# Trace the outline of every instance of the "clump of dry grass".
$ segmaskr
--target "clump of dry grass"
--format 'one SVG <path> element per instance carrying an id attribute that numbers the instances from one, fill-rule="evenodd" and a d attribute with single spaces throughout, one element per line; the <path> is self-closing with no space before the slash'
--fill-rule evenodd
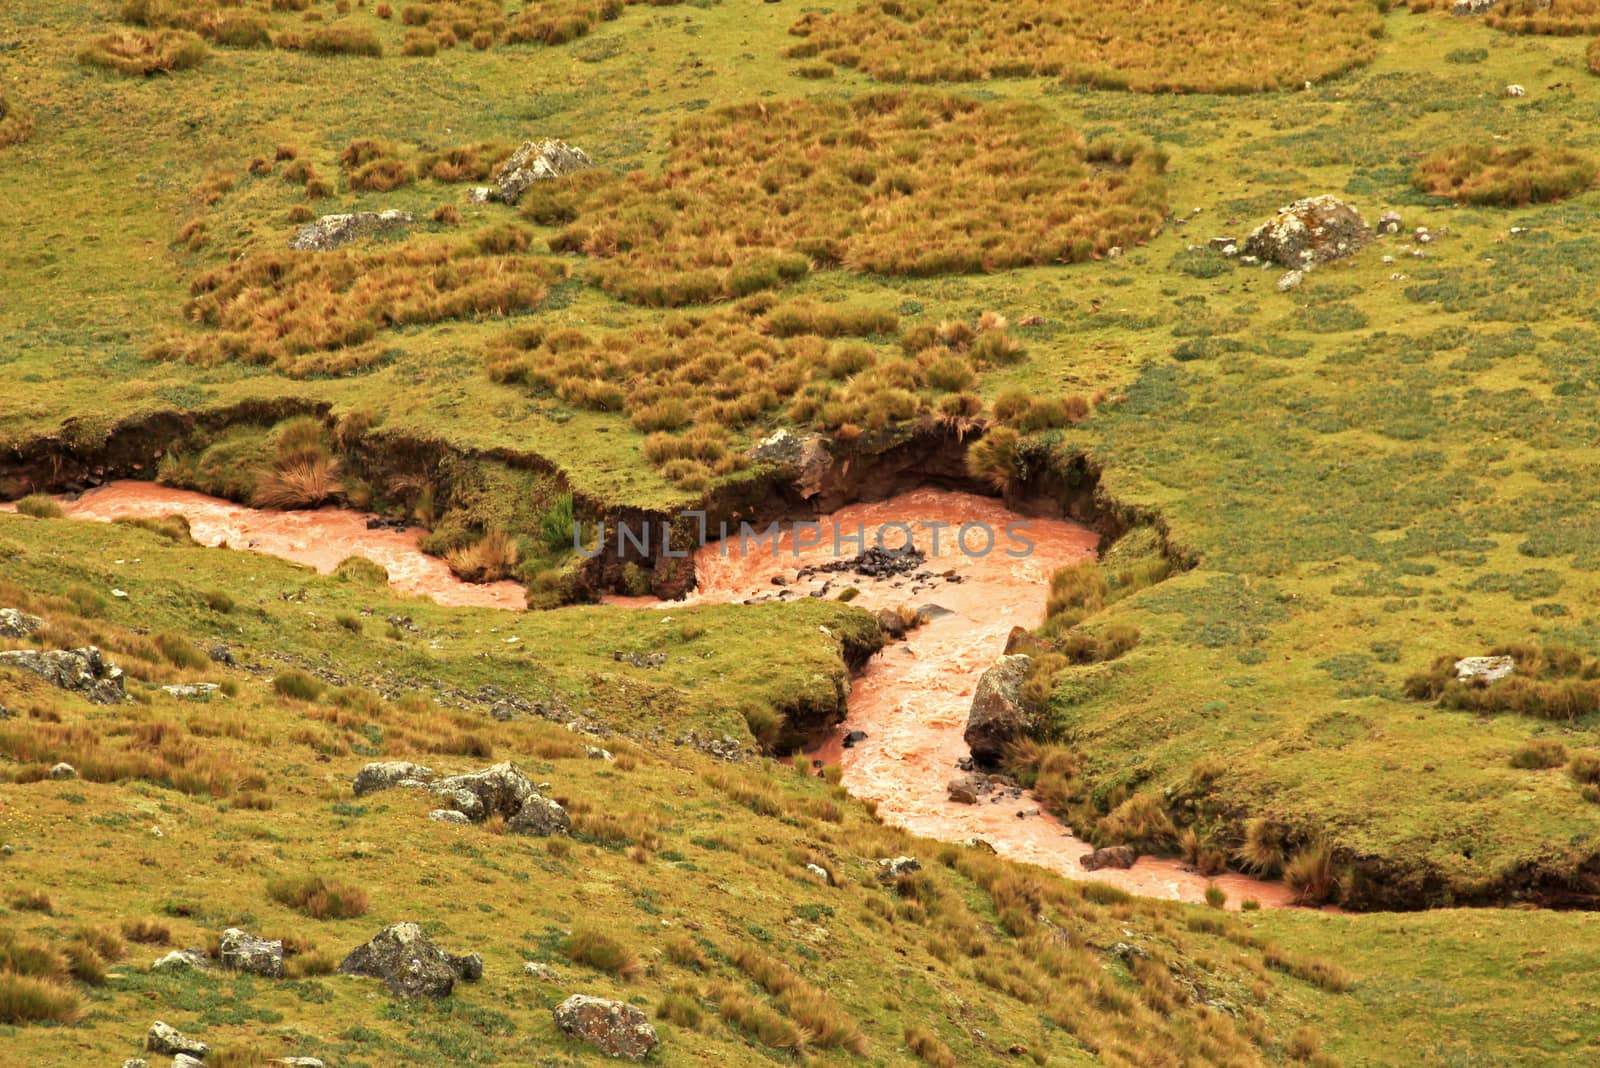
<path id="1" fill-rule="evenodd" d="M 484 254 L 469 240 L 422 239 L 372 250 L 341 249 L 328 252 L 260 251 L 196 277 L 183 313 L 203 331 L 173 335 L 146 351 L 151 359 L 180 359 L 207 367 L 229 360 L 271 366 L 290 376 L 341 374 L 372 366 L 384 357 L 376 335 L 385 330 L 446 320 L 500 316 L 532 309 L 544 299 L 550 282 L 564 273 L 560 265 L 524 256 Z"/>
<path id="2" fill-rule="evenodd" d="M 480 583 L 498 581 L 509 577 L 520 557 L 520 550 L 517 542 L 503 530 L 492 530 L 468 547 L 452 549 L 445 554 L 446 562 L 457 576 L 468 582 Z"/>
<path id="3" fill-rule="evenodd" d="M 1292 5 L 1263 4 L 1252 0 L 1225 0 L 1206 6 L 1116 0 L 1070 5 L 1034 0 L 997 4 L 981 0 L 864 0 L 853 8 L 806 13 L 789 31 L 802 40 L 786 52 L 791 58 L 813 58 L 860 70 L 883 82 L 981 81 L 990 78 L 1056 76 L 1074 84 L 1148 92 L 1250 92 L 1292 87 L 1344 73 L 1373 59 L 1383 28 L 1377 5 L 1365 0 L 1308 0 Z"/>
<path id="4" fill-rule="evenodd" d="M 642 965 L 636 953 L 608 934 L 593 928 L 578 928 L 562 944 L 562 952 L 568 959 L 626 979 L 636 978 L 642 971 Z"/>
<path id="5" fill-rule="evenodd" d="M 672 6 L 683 0 L 544 0 L 540 3 L 526 5 L 509 25 L 504 39 L 509 43 L 535 43 L 550 46 L 565 44 L 586 35 L 602 22 L 617 18 L 629 4 L 647 3 L 652 6 Z"/>
<path id="6" fill-rule="evenodd" d="M 895 316 L 876 310 L 828 307 L 808 302 L 781 303 L 761 294 L 723 310 L 679 315 L 648 326 L 602 333 L 560 326 L 530 325 L 513 330 L 493 343 L 484 362 L 495 381 L 519 383 L 576 407 L 626 413 L 636 427 L 649 433 L 644 456 L 680 488 L 695 491 L 744 465 L 730 443 L 729 434 L 773 416 L 851 435 L 938 413 L 943 400 L 988 369 L 1020 360 L 1024 354 L 1003 328 L 953 322 L 901 332 Z"/>
<path id="7" fill-rule="evenodd" d="M 381 43 L 372 31 L 364 27 L 353 27 L 340 25 L 290 31 L 273 35 L 272 42 L 279 49 L 304 51 L 316 55 L 352 55 L 378 58 L 384 54 Z"/>
<path id="8" fill-rule="evenodd" d="M 1586 59 L 1589 70 L 1593 73 L 1600 74 L 1600 36 L 1597 36 L 1589 45 L 1586 51 Z"/>
<path id="9" fill-rule="evenodd" d="M 903 1037 L 907 1047 L 915 1057 L 934 1068 L 956 1068 L 958 1062 L 953 1052 L 938 1037 L 930 1028 L 922 1025 L 914 1025 L 906 1028 Z"/>
<path id="10" fill-rule="evenodd" d="M 1165 210 L 1164 155 L 1143 145 L 1088 144 L 1036 105 L 983 103 L 930 93 L 895 91 L 844 100 L 814 99 L 726 108 L 678 127 L 663 166 L 619 177 L 597 170 L 559 182 L 525 200 L 523 212 L 538 221 L 576 220 L 551 241 L 552 250 L 581 252 L 599 261 L 588 271 L 594 283 L 633 303 L 674 306 L 740 297 L 803 275 L 814 266 L 840 266 L 853 271 L 919 276 L 999 270 L 1021 266 L 1082 262 L 1146 240 L 1159 229 Z"/>
<path id="11" fill-rule="evenodd" d="M 287 876 L 268 880 L 267 895 L 275 901 L 315 919 L 342 919 L 358 917 L 366 913 L 369 906 L 368 894 L 363 889 L 341 881 L 320 876 L 309 875 L 300 877 Z"/>
<path id="12" fill-rule="evenodd" d="M 1421 162 L 1413 176 L 1413 185 L 1426 192 L 1470 204 L 1508 207 L 1555 201 L 1584 192 L 1595 185 L 1598 170 L 1594 159 L 1575 151 L 1550 144 L 1529 144 L 1507 147 L 1486 144 L 1450 146 L 1431 154 Z"/>
<path id="13" fill-rule="evenodd" d="M 740 947 L 733 955 L 735 965 L 778 1001 L 791 1020 L 798 1024 L 809 1043 L 822 1048 L 842 1048 L 857 1054 L 865 1053 L 865 1039 L 850 1016 L 822 992 L 781 962 L 747 947 Z"/>
<path id="14" fill-rule="evenodd" d="M 204 41 L 195 34 L 179 30 L 123 31 L 97 37 L 78 52 L 78 60 L 82 65 L 98 67 L 128 76 L 147 76 L 160 73 L 170 73 L 197 67 L 207 59 L 208 51 Z"/>
<path id="15" fill-rule="evenodd" d="M 0 95 L 0 149 L 22 143 L 28 139 L 33 130 L 32 113 L 13 99 Z"/>

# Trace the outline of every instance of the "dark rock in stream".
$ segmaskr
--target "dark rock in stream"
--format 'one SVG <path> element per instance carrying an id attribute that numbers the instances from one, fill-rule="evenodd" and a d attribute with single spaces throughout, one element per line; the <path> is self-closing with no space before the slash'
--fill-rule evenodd
<path id="1" fill-rule="evenodd" d="M 853 748 L 859 743 L 868 739 L 867 733 L 860 730 L 853 730 L 846 733 L 842 740 L 842 748 L 848 749 Z"/>
<path id="2" fill-rule="evenodd" d="M 914 548 L 891 551 L 873 547 L 855 557 L 803 568 L 797 574 L 797 578 L 802 579 L 821 573 L 849 573 L 868 578 L 885 578 L 898 575 L 908 575 L 920 569 L 926 561 L 925 555 Z"/>

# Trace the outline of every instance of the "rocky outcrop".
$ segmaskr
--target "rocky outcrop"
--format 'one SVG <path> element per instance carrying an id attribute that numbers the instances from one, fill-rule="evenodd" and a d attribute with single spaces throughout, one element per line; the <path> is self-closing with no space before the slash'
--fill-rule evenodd
<path id="1" fill-rule="evenodd" d="M 325 215 L 301 227 L 290 241 L 290 249 L 305 251 L 329 251 L 343 246 L 363 237 L 403 229 L 416 221 L 413 213 L 395 210 L 387 210 L 382 212 L 363 212 Z"/>
<path id="2" fill-rule="evenodd" d="M 518 203 L 528 188 L 538 182 L 556 179 L 592 167 L 594 163 L 583 150 L 559 140 L 526 141 L 497 170 L 494 187 L 476 187 L 469 198 L 476 202 L 497 201 L 513 205 Z"/>
<path id="3" fill-rule="evenodd" d="M 1331 196 L 1324 195 L 1299 200 L 1279 210 L 1276 216 L 1253 231 L 1246 239 L 1243 250 L 1246 254 L 1293 269 L 1305 269 L 1353 254 L 1372 240 L 1372 231 L 1356 210 Z"/>
<path id="4" fill-rule="evenodd" d="M 224 967 L 247 974 L 268 978 L 282 978 L 285 972 L 284 957 L 284 943 L 280 940 L 266 940 L 237 928 L 229 928 L 221 934 L 218 957 Z"/>
<path id="5" fill-rule="evenodd" d="M 146 1036 L 145 1049 L 150 1052 L 169 1055 L 187 1055 L 203 1059 L 209 1052 L 208 1044 L 185 1034 L 162 1021 L 156 1021 L 151 1026 Z"/>
<path id="6" fill-rule="evenodd" d="M 338 970 L 341 974 L 381 979 L 393 994 L 400 997 L 443 997 L 450 994 L 456 981 L 463 979 L 471 981 L 482 977 L 482 964 L 477 955 L 456 956 L 439 949 L 417 923 L 403 922 L 386 927 L 368 942 L 352 950 L 340 964 Z"/>
<path id="7" fill-rule="evenodd" d="M 1087 871 L 1094 871 L 1106 868 L 1117 869 L 1126 869 L 1132 867 L 1138 856 L 1137 852 L 1129 846 L 1121 845 L 1097 849 L 1079 859 L 1080 866 Z"/>
<path id="8" fill-rule="evenodd" d="M 44 620 L 40 617 L 22 612 L 14 608 L 0 608 L 0 638 L 20 639 L 25 638 L 37 631 L 44 625 Z"/>
<path id="9" fill-rule="evenodd" d="M 622 1002 L 575 993 L 556 1006 L 553 1012 L 555 1023 L 562 1032 L 586 1043 L 612 1057 L 637 1061 L 642 1059 L 658 1044 L 657 1034 L 644 1013 L 636 1007 Z"/>
<path id="10" fill-rule="evenodd" d="M 44 651 L 22 650 L 0 652 L 0 667 L 12 667 L 31 672 L 59 687 L 80 694 L 94 704 L 118 704 L 125 699 L 123 671 L 106 661 L 98 648 L 90 646 L 77 649 Z"/>
<path id="11" fill-rule="evenodd" d="M 560 804 L 542 795 L 533 781 L 514 763 L 503 762 L 478 771 L 434 780 L 432 770 L 420 765 L 397 761 L 368 764 L 356 777 L 353 788 L 357 796 L 380 790 L 399 787 L 428 789 L 449 806 L 430 813 L 430 818 L 444 823 L 481 822 L 495 816 L 505 819 L 507 829 L 517 833 L 545 836 L 568 833 L 571 825 L 570 816 Z"/>
<path id="12" fill-rule="evenodd" d="M 1021 703 L 1021 692 L 1033 660 L 1025 654 L 1004 655 L 981 676 L 975 690 L 964 735 L 974 760 L 980 764 L 993 765 L 1000 763 L 1007 746 L 1026 737 L 1031 720 Z"/>

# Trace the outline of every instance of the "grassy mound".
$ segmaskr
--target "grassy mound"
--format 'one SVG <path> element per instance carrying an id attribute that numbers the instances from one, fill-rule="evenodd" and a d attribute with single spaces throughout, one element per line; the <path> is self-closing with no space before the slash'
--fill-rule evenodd
<path id="1" fill-rule="evenodd" d="M 1064 5 L 1034 0 L 999 5 L 981 0 L 867 0 L 851 11 L 806 14 L 789 31 L 804 41 L 788 49 L 790 57 L 815 58 L 860 70 L 883 82 L 979 81 L 991 78 L 1049 76 L 1077 84 L 1145 92 L 1243 93 L 1290 87 L 1340 74 L 1372 60 L 1383 31 L 1376 5 L 1366 0 L 1312 0 L 1290 5 L 1252 0 L 1230 0 L 1205 6 L 1117 0 L 1093 4 Z"/>
<path id="2" fill-rule="evenodd" d="M 204 41 L 192 33 L 175 30 L 161 30 L 156 32 L 126 31 L 104 35 L 93 40 L 79 52 L 78 59 L 81 64 L 106 69 L 125 76 L 146 76 L 189 69 L 199 66 L 207 59 L 209 53 Z"/>
<path id="3" fill-rule="evenodd" d="M 502 316 L 537 307 L 562 271 L 560 265 L 514 253 L 528 248 L 530 234 L 514 226 L 484 229 L 464 242 L 422 239 L 378 250 L 339 249 L 329 252 L 266 251 L 254 253 L 196 278 L 183 314 L 206 332 L 175 335 L 150 349 L 151 357 L 209 365 L 229 360 L 268 365 L 293 377 L 346 373 L 367 367 L 384 358 L 382 346 L 375 340 L 381 331 L 448 320 Z"/>
<path id="4" fill-rule="evenodd" d="M 808 302 L 781 302 L 762 294 L 728 309 L 673 317 L 658 325 L 604 333 L 538 325 L 520 327 L 492 343 L 484 362 L 494 381 L 518 383 L 575 407 L 625 413 L 638 430 L 650 434 L 643 451 L 679 488 L 698 491 L 743 465 L 731 448 L 727 433 L 774 420 L 832 431 L 841 439 L 933 414 L 959 425 L 982 414 L 984 403 L 973 391 L 983 371 L 1018 363 L 1025 355 L 1000 318 L 986 315 L 975 324 L 952 322 L 902 331 L 896 315 L 880 310 L 830 307 Z M 1066 426 L 1087 412 L 1088 404 L 1080 399 L 1076 405 L 1059 405 L 1057 426 Z"/>
<path id="5" fill-rule="evenodd" d="M 678 128 L 663 166 L 615 179 L 599 172 L 536 188 L 524 200 L 524 213 L 540 223 L 576 219 L 550 244 L 553 250 L 585 253 L 600 262 L 587 273 L 597 285 L 627 300 L 652 306 L 673 306 L 738 297 L 802 276 L 814 265 L 893 275 L 927 276 L 1081 262 L 1145 241 L 1158 231 L 1165 211 L 1164 155 L 1147 147 L 1100 142 L 1090 145 L 1032 105 L 987 105 L 957 97 L 893 91 L 843 101 L 807 100 L 726 108 Z"/>
<path id="6" fill-rule="evenodd" d="M 1577 151 L 1546 144 L 1527 144 L 1511 147 L 1478 144 L 1453 146 L 1432 153 L 1421 162 L 1412 179 L 1418 190 L 1470 204 L 1510 207 L 1561 200 L 1592 189 L 1598 175 L 1595 160 Z"/>

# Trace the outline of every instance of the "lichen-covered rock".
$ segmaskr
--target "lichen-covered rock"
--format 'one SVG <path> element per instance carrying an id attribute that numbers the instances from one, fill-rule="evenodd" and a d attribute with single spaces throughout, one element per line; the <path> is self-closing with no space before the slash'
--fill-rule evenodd
<path id="1" fill-rule="evenodd" d="M 592 167 L 592 160 L 583 150 L 559 140 L 525 141 L 500 167 L 495 178 L 496 186 L 475 189 L 471 199 L 475 201 L 497 200 L 514 206 L 529 187 L 537 182 L 556 179 Z"/>
<path id="2" fill-rule="evenodd" d="M 878 863 L 879 869 L 878 876 L 879 882 L 888 885 L 895 883 L 900 876 L 910 874 L 921 870 L 921 864 L 916 858 L 904 856 L 880 859 Z"/>
<path id="3" fill-rule="evenodd" d="M 146 1037 L 145 1045 L 146 1051 L 169 1055 L 178 1055 L 183 1054 L 204 1058 L 210 1050 L 208 1044 L 185 1034 L 162 1021 L 157 1021 L 151 1025 Z"/>
<path id="4" fill-rule="evenodd" d="M 78 649 L 45 651 L 21 650 L 0 652 L 0 667 L 13 667 L 30 672 L 63 689 L 79 693 L 94 704 L 118 704 L 125 699 L 123 670 L 106 661 L 98 647 L 89 646 Z"/>
<path id="5" fill-rule="evenodd" d="M 437 822 L 455 825 L 470 825 L 471 821 L 465 813 L 452 809 L 436 809 L 429 812 L 429 818 Z"/>
<path id="6" fill-rule="evenodd" d="M 974 760 L 983 764 L 998 764 L 1007 746 L 1026 737 L 1030 719 L 1021 703 L 1021 692 L 1033 660 L 1025 654 L 1004 655 L 981 676 L 975 690 L 964 735 Z"/>
<path id="7" fill-rule="evenodd" d="M 266 940 L 237 928 L 229 928 L 221 934 L 218 957 L 224 967 L 248 974 L 275 979 L 284 977 L 284 943 L 280 940 Z"/>
<path id="8" fill-rule="evenodd" d="M 1497 4 L 1499 0 L 1454 0 L 1451 9 L 1452 15 L 1464 17 L 1483 15 Z"/>
<path id="9" fill-rule="evenodd" d="M 567 834 L 571 829 L 571 820 L 569 814 L 558 802 L 536 793 L 525 801 L 519 812 L 507 821 L 506 829 L 515 833 L 544 837 Z"/>
<path id="10" fill-rule="evenodd" d="M 1096 871 L 1104 868 L 1125 869 L 1132 867 L 1139 855 L 1133 848 L 1123 845 L 1100 848 L 1080 858 L 1079 863 L 1086 871 Z"/>
<path id="11" fill-rule="evenodd" d="M 519 813 L 527 800 L 538 795 L 536 785 L 513 762 L 503 762 L 479 771 L 445 778 L 432 783 L 430 788 L 476 822 L 497 814 L 508 819 Z"/>
<path id="12" fill-rule="evenodd" d="M 203 950 L 192 948 L 171 951 L 151 964 L 149 969 L 153 973 L 174 972 L 192 970 L 207 970 L 211 965 Z"/>
<path id="13" fill-rule="evenodd" d="M 160 688 L 169 695 L 180 700 L 201 701 L 210 701 L 220 690 L 220 685 L 213 683 L 205 683 L 201 683 L 165 685 Z"/>
<path id="14" fill-rule="evenodd" d="M 421 765 L 404 761 L 386 761 L 367 764 L 356 777 L 353 783 L 353 793 L 358 797 L 376 791 L 393 788 L 403 784 L 425 785 L 434 775 L 433 770 Z"/>
<path id="15" fill-rule="evenodd" d="M 14 608 L 0 608 L 0 638 L 18 639 L 28 637 L 43 626 L 44 620 L 40 617 L 22 612 Z"/>
<path id="16" fill-rule="evenodd" d="M 290 249 L 305 251 L 324 251 L 333 250 L 365 236 L 402 229 L 414 223 L 415 219 L 413 213 L 395 210 L 386 210 L 382 212 L 362 212 L 325 215 L 301 227 L 290 241 Z"/>
<path id="17" fill-rule="evenodd" d="M 1456 679 L 1469 684 L 1488 685 L 1514 674 L 1516 663 L 1512 656 L 1484 656 L 1463 658 L 1454 664 L 1453 671 Z"/>
<path id="18" fill-rule="evenodd" d="M 481 959 L 472 965 L 475 954 L 461 957 L 444 952 L 435 945 L 418 924 L 407 922 L 387 926 L 368 942 L 352 950 L 340 964 L 338 970 L 342 974 L 381 979 L 395 995 L 408 998 L 420 996 L 443 997 L 449 995 L 456 981 L 463 978 L 474 979 L 481 975 Z"/>
<path id="19" fill-rule="evenodd" d="M 636 1007 L 622 1002 L 575 993 L 556 1006 L 553 1012 L 555 1023 L 562 1032 L 587 1043 L 609 1056 L 637 1061 L 642 1059 L 658 1044 L 657 1034 L 644 1013 Z"/>
<path id="20" fill-rule="evenodd" d="M 1332 196 L 1324 195 L 1299 200 L 1279 210 L 1276 216 L 1253 231 L 1246 239 L 1243 250 L 1247 254 L 1294 269 L 1303 269 L 1351 255 L 1371 241 L 1372 231 L 1355 209 Z"/>

